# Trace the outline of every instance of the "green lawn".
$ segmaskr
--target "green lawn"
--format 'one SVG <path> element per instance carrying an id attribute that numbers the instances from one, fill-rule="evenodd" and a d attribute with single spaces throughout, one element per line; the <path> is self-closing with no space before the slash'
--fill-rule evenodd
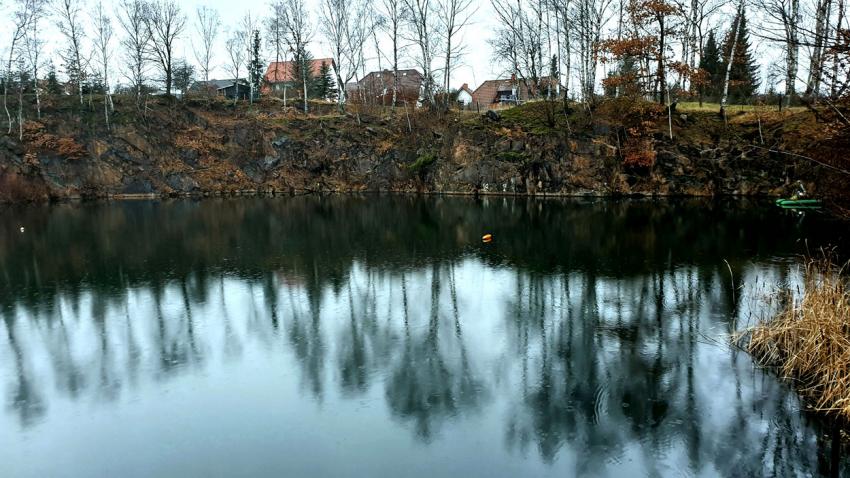
<path id="1" fill-rule="evenodd" d="M 701 107 L 698 102 L 681 102 L 677 104 L 677 110 L 687 112 L 719 112 L 720 108 L 720 103 L 710 103 L 704 102 Z M 738 112 L 749 112 L 758 110 L 761 111 L 778 111 L 778 105 L 774 104 L 768 105 L 733 105 L 727 105 L 727 111 L 731 113 Z M 789 110 L 792 111 L 804 111 L 805 107 L 798 106 L 796 107 L 783 107 L 783 111 Z"/>

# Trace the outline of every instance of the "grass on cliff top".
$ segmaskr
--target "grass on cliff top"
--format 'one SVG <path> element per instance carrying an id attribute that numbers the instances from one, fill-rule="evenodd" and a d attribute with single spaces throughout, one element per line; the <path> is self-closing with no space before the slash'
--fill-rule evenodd
<path id="1" fill-rule="evenodd" d="M 574 104 L 570 104 L 572 111 L 565 115 L 562 101 L 552 101 L 538 100 L 529 102 L 510 108 L 498 110 L 503 122 L 520 127 L 533 134 L 547 134 L 560 131 L 565 131 L 577 122 L 581 108 Z"/>
<path id="2" fill-rule="evenodd" d="M 697 102 L 679 102 L 677 105 L 677 111 L 682 112 L 695 112 L 718 113 L 720 110 L 720 103 L 711 103 L 705 102 L 701 105 Z M 727 106 L 727 113 L 732 114 L 742 112 L 752 112 L 756 111 L 769 112 L 779 112 L 778 105 L 731 104 Z M 792 107 L 783 107 L 781 111 L 797 112 L 807 110 L 802 106 L 796 106 Z"/>
<path id="3" fill-rule="evenodd" d="M 774 318 L 749 330 L 739 339 L 739 343 L 763 365 L 775 367 L 782 377 L 793 380 L 800 393 L 819 411 L 839 417 L 846 423 L 850 423 L 850 291 L 845 270 L 826 259 L 809 261 L 804 272 L 804 289 L 802 295 L 795 297 L 792 291 L 785 291 L 783 299 L 787 305 Z"/>

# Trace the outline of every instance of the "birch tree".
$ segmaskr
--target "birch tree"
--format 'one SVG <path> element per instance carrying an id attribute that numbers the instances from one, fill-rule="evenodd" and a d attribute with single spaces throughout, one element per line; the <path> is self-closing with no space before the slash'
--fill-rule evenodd
<path id="1" fill-rule="evenodd" d="M 721 1 L 715 0 L 678 0 L 676 4 L 683 20 L 682 43 L 682 63 L 687 65 L 690 70 L 694 71 L 698 66 L 697 57 L 702 58 L 702 52 L 707 33 L 706 24 L 711 17 L 725 4 Z M 688 89 L 687 76 L 679 76 L 682 89 Z"/>
<path id="2" fill-rule="evenodd" d="M 499 23 L 499 27 L 493 45 L 495 49 L 494 57 L 509 61 L 512 75 L 517 81 L 517 85 L 522 84 L 529 96 L 536 95 L 540 90 L 540 82 L 546 67 L 543 57 L 542 4 L 536 1 L 526 2 L 517 0 L 516 4 L 510 3 L 501 3 L 497 0 L 491 0 Z"/>
<path id="3" fill-rule="evenodd" d="M 403 20 L 402 0 L 382 0 L 383 11 L 383 15 L 385 19 L 383 26 L 391 44 L 391 60 L 393 74 L 392 97 L 392 106 L 395 107 L 398 101 L 399 85 L 399 56 L 402 52 L 404 46 L 401 42 L 401 29 Z M 344 85 L 339 88 L 342 89 Z"/>
<path id="4" fill-rule="evenodd" d="M 806 95 L 813 95 L 817 97 L 820 91 L 823 74 L 824 58 L 827 48 L 830 26 L 829 24 L 832 0 L 815 0 L 815 28 L 810 42 L 811 46 L 811 52 L 808 79 L 806 86 Z"/>
<path id="5" fill-rule="evenodd" d="M 573 31 L 578 44 L 579 61 L 580 90 L 585 101 L 591 101 L 594 96 L 602 30 L 608 18 L 607 13 L 611 4 L 611 0 L 576 0 L 570 20 L 573 24 Z"/>
<path id="6" fill-rule="evenodd" d="M 450 80 L 454 66 L 453 61 L 459 60 L 464 51 L 464 46 L 460 43 L 461 31 L 466 27 L 477 10 L 472 0 L 439 0 L 439 14 L 444 42 L 445 61 L 444 66 L 443 90 L 446 95 L 446 108 L 448 108 L 448 93 L 451 88 Z"/>
<path id="7" fill-rule="evenodd" d="M 82 9 L 83 0 L 58 0 L 56 6 L 59 30 L 66 40 L 66 49 L 60 53 L 66 66 L 70 82 L 76 85 L 80 103 L 83 106 L 83 84 L 85 77 L 86 62 L 83 52 L 84 31 L 80 17 Z"/>
<path id="8" fill-rule="evenodd" d="M 245 51 L 248 67 L 249 98 L 249 102 L 252 103 L 256 93 L 256 90 L 259 86 L 259 76 L 262 76 L 262 72 L 256 73 L 254 66 L 254 60 L 259 64 L 259 57 L 254 59 L 255 48 L 255 40 L 259 42 L 259 36 L 258 23 L 249 10 L 243 17 L 241 21 L 241 29 L 244 33 L 243 40 L 243 47 Z M 258 56 L 260 51 L 256 51 Z"/>
<path id="9" fill-rule="evenodd" d="M 555 14 L 555 29 L 558 57 L 558 88 L 560 89 L 561 78 L 563 77 L 566 90 L 564 95 L 565 101 L 568 96 L 571 77 L 571 59 L 572 55 L 571 42 L 572 35 L 571 28 L 572 22 L 568 20 L 570 16 L 571 4 L 571 0 L 550 0 L 550 6 Z"/>
<path id="10" fill-rule="evenodd" d="M 368 21 L 367 2 L 360 0 L 354 0 L 353 4 L 348 0 L 323 0 L 321 4 L 320 17 L 320 28 L 329 45 L 333 61 L 331 65 L 334 71 L 335 80 L 340 89 L 337 99 L 338 109 L 340 113 L 344 112 L 347 96 L 344 86 L 356 76 L 359 68 L 364 64 L 363 47 L 368 38 Z"/>
<path id="11" fill-rule="evenodd" d="M 150 5 L 150 13 L 146 16 L 147 26 L 151 33 L 151 49 L 163 76 L 166 95 L 171 96 L 173 81 L 174 48 L 176 41 L 185 29 L 186 19 L 179 6 L 174 0 L 154 0 Z"/>
<path id="12" fill-rule="evenodd" d="M 737 43 L 738 34 L 741 23 L 740 19 L 742 17 L 745 4 L 744 0 L 740 0 L 738 7 L 731 38 L 732 44 L 729 56 L 726 62 L 726 68 L 721 99 L 720 112 L 723 117 L 726 118 L 726 107 L 728 98 L 729 84 Z"/>
<path id="13" fill-rule="evenodd" d="M 247 33 L 238 28 L 232 31 L 226 41 L 225 46 L 228 59 L 226 66 L 228 74 L 232 76 L 236 90 L 236 94 L 234 100 L 234 105 L 239 98 L 240 79 L 242 68 L 246 61 L 247 52 L 244 47 L 246 41 Z"/>
<path id="14" fill-rule="evenodd" d="M 8 95 L 9 85 L 13 78 L 12 67 L 13 63 L 19 58 L 21 47 L 34 20 L 39 15 L 43 5 L 40 0 L 16 0 L 12 16 L 12 26 L 8 59 L 6 66 L 3 82 L 3 106 L 7 117 L 8 127 L 8 134 L 11 134 L 13 124 L 11 115 L 8 108 Z M 18 80 L 19 98 L 20 98 L 23 85 Z M 19 99 L 19 111 L 21 107 L 21 102 Z"/>
<path id="15" fill-rule="evenodd" d="M 303 0 L 283 0 L 284 10 L 283 23 L 285 34 L 285 40 L 293 55 L 293 61 L 298 64 L 301 75 L 301 79 L 303 96 L 303 108 L 305 113 L 309 111 L 308 100 L 308 87 L 307 83 L 308 69 L 312 66 L 307 63 L 307 48 L 313 36 L 313 27 Z"/>
<path id="16" fill-rule="evenodd" d="M 214 54 L 214 48 L 215 42 L 218 36 L 221 24 L 220 16 L 217 10 L 204 6 L 196 8 L 195 30 L 199 38 L 199 45 L 193 48 L 195 58 L 200 67 L 204 82 L 208 83 L 210 79 L 210 72 L 212 68 L 212 62 Z"/>
<path id="17" fill-rule="evenodd" d="M 763 37 L 781 43 L 784 56 L 785 90 L 786 101 L 789 105 L 796 93 L 796 85 L 799 67 L 800 31 L 802 20 L 800 12 L 800 0 L 761 0 L 758 4 L 763 15 L 762 19 Z"/>
<path id="18" fill-rule="evenodd" d="M 92 21 L 94 29 L 93 44 L 96 50 L 97 60 L 105 87 L 104 108 L 104 113 L 106 128 L 110 130 L 110 112 L 113 108 L 112 100 L 110 92 L 109 74 L 110 60 L 112 56 L 111 46 L 113 34 L 112 20 L 104 10 L 102 2 L 98 1 L 92 14 Z"/>
<path id="19" fill-rule="evenodd" d="M 145 0 L 121 0 L 117 16 L 119 24 L 123 31 L 123 36 L 120 42 L 122 47 L 124 62 L 127 66 L 125 74 L 135 90 L 136 104 L 137 108 L 141 108 L 141 103 L 144 84 L 147 77 L 148 61 L 148 53 L 150 46 L 152 32 L 147 26 L 147 18 L 148 10 Z"/>
<path id="20" fill-rule="evenodd" d="M 435 88 L 433 63 L 435 54 L 438 49 L 438 16 L 436 0 L 402 0 L 408 35 L 410 40 L 416 47 L 418 51 L 416 60 L 423 73 L 423 88 L 425 99 L 430 105 L 435 105 Z"/>
<path id="21" fill-rule="evenodd" d="M 848 35 L 848 31 L 844 24 L 846 13 L 845 0 L 838 0 L 838 13 L 835 28 L 834 36 L 835 42 L 831 49 L 832 53 L 832 59 L 833 65 L 831 79 L 830 95 L 833 99 L 837 98 L 842 91 L 843 87 L 840 77 L 843 72 L 844 84 L 846 85 L 848 75 L 846 70 L 841 72 L 842 69 L 846 69 L 848 65 L 841 66 L 840 54 L 842 37 Z"/>
<path id="22" fill-rule="evenodd" d="M 24 37 L 24 44 L 29 71 L 31 72 L 34 91 L 36 102 L 37 118 L 41 118 L 41 100 L 39 83 L 40 73 L 43 62 L 43 54 L 45 42 L 42 40 L 39 22 L 44 17 L 44 9 L 40 7 L 34 16 Z"/>
<path id="23" fill-rule="evenodd" d="M 266 43 L 270 48 L 275 63 L 279 63 L 284 60 L 285 55 L 286 41 L 285 43 L 286 32 L 284 25 L 284 21 L 286 13 L 284 1 L 275 1 L 270 5 L 271 13 L 265 22 L 266 34 Z M 271 80 L 278 83 L 279 68 L 275 67 L 272 71 L 273 76 Z"/>

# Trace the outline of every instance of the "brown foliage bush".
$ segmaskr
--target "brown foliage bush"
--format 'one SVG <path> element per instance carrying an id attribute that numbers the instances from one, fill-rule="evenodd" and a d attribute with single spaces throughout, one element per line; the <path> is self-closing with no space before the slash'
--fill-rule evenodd
<path id="1" fill-rule="evenodd" d="M 36 122 L 27 122 L 24 126 L 24 139 L 26 148 L 29 152 L 33 152 L 57 155 L 70 160 L 79 160 L 88 156 L 88 152 L 85 147 L 81 145 L 72 137 L 62 137 L 46 132 L 43 124 Z"/>
<path id="2" fill-rule="evenodd" d="M 650 169 L 654 166 L 656 158 L 656 153 L 653 149 L 652 144 L 649 140 L 636 137 L 628 137 L 622 147 L 623 165 L 631 169 L 646 170 Z"/>
<path id="3" fill-rule="evenodd" d="M 9 202 L 23 202 L 41 200 L 47 198 L 47 192 L 43 185 L 35 185 L 32 181 L 28 181 L 23 177 L 13 172 L 0 172 L 0 203 Z"/>

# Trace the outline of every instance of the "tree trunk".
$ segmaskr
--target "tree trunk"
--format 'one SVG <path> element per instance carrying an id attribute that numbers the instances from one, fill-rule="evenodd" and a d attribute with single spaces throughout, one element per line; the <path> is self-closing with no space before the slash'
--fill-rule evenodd
<path id="1" fill-rule="evenodd" d="M 738 7 L 734 30 L 733 30 L 731 39 L 732 44 L 727 62 L 720 111 L 724 118 L 726 117 L 726 107 L 728 96 L 728 91 L 732 65 L 735 57 L 735 53 L 743 11 L 743 0 Z"/>
<path id="2" fill-rule="evenodd" d="M 304 66 L 302 68 L 302 76 L 304 100 L 304 112 L 308 114 L 308 104 L 307 85 L 306 62 L 304 62 Z"/>
<path id="3" fill-rule="evenodd" d="M 794 96 L 796 95 L 796 85 L 799 61 L 798 21 L 799 17 L 799 0 L 790 0 L 790 18 L 787 17 L 783 18 L 786 41 L 786 78 L 785 93 L 787 105 L 790 106 Z"/>
<path id="4" fill-rule="evenodd" d="M 397 25 L 394 24 L 393 39 L 392 37 L 393 47 L 393 88 L 392 105 L 394 109 L 397 105 L 398 99 L 399 82 L 398 59 L 398 38 Z"/>
<path id="5" fill-rule="evenodd" d="M 6 134 L 11 134 L 12 128 L 12 119 L 10 113 L 8 109 L 7 101 L 8 87 L 8 78 L 4 79 L 3 103 L 5 112 L 7 116 L 8 126 L 8 133 Z"/>
<path id="6" fill-rule="evenodd" d="M 836 99 L 838 95 L 839 69 L 838 67 L 839 63 L 838 48 L 833 48 L 833 67 L 830 92 L 830 96 L 834 99 Z M 836 42 L 841 38 L 842 25 L 844 21 L 844 16 L 845 4 L 844 0 L 838 0 L 838 16 L 836 24 L 835 34 Z"/>
<path id="7" fill-rule="evenodd" d="M 831 0 L 820 0 L 817 4 L 815 23 L 814 41 L 810 63 L 808 80 L 806 90 L 806 95 L 812 94 L 817 98 L 819 91 L 822 77 L 823 57 L 824 48 L 829 32 L 828 24 L 831 6 Z"/>
<path id="8" fill-rule="evenodd" d="M 664 105 L 664 93 L 667 89 L 666 71 L 664 63 L 664 58 L 666 34 L 664 19 L 664 15 L 662 14 L 658 17 L 659 25 L 659 50 L 657 54 L 657 71 L 658 81 L 657 98 L 660 104 Z"/>
<path id="9" fill-rule="evenodd" d="M 8 85 L 10 80 L 13 57 L 14 53 L 15 43 L 14 40 L 10 48 L 9 58 L 6 71 L 7 72 L 3 80 L 3 102 L 4 110 L 6 114 L 8 123 L 8 133 L 6 134 L 11 134 L 12 130 L 12 118 L 8 109 L 7 101 L 8 91 Z"/>

